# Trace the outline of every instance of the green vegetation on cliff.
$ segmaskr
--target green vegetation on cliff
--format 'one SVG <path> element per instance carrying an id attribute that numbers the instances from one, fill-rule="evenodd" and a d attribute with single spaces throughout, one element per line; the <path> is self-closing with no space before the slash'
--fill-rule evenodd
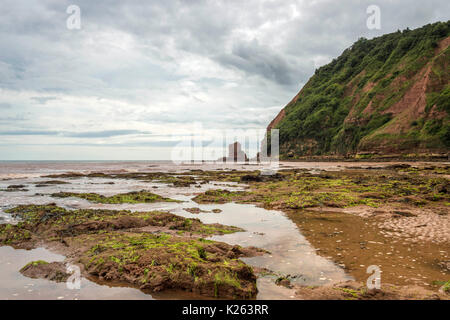
<path id="1" fill-rule="evenodd" d="M 307 155 L 343 154 L 361 152 L 408 153 L 449 150 L 450 144 L 450 75 L 449 71 L 450 51 L 449 45 L 450 21 L 430 24 L 418 29 L 399 31 L 369 40 L 361 38 L 330 63 L 318 69 L 301 91 L 284 109 L 284 114 L 270 126 L 280 129 L 280 152 L 282 157 L 295 157 Z"/>

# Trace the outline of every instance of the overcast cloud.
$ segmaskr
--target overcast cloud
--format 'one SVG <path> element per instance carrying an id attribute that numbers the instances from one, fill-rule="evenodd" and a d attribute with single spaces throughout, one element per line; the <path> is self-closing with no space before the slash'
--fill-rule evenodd
<path id="1" fill-rule="evenodd" d="M 2 0 L 0 14 L 0 159 L 166 159 L 170 157 L 170 147 L 196 123 L 202 124 L 209 136 L 226 129 L 264 128 L 277 113 L 299 90 L 318 67 L 330 61 L 360 37 L 370 38 L 408 27 L 413 28 L 437 21 L 448 21 L 450 14 L 450 2 L 446 0 L 414 1 L 399 0 L 395 1 L 304 1 L 300 0 L 258 1 L 253 0 L 201 1 L 116 1 Z M 369 30 L 366 26 L 366 8 L 373 3 L 381 8 L 381 30 Z M 70 30 L 66 27 L 67 7 L 72 4 L 81 7 L 81 30 Z"/>

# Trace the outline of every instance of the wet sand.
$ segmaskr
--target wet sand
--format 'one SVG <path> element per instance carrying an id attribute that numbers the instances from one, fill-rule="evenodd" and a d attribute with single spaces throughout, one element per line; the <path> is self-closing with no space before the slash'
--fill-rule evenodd
<path id="1" fill-rule="evenodd" d="M 437 262 L 450 260 L 450 243 L 440 244 L 424 241 L 414 243 L 399 239 L 394 239 L 378 227 L 377 222 L 370 219 L 339 212 L 322 214 L 316 211 L 306 211 L 302 214 L 292 213 L 288 215 L 301 229 L 302 233 L 311 243 L 315 247 L 320 249 L 318 253 L 335 261 L 358 281 L 365 282 L 370 275 L 366 269 L 371 265 L 379 266 L 381 270 L 381 278 L 382 282 L 398 285 L 418 285 L 435 290 L 437 286 L 433 285 L 433 281 L 448 281 L 450 274 L 445 268 L 439 268 Z"/>

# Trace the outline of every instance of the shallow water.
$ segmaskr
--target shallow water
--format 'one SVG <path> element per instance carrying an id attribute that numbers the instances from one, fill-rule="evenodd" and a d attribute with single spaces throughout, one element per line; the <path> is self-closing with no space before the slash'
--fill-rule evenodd
<path id="1" fill-rule="evenodd" d="M 43 175 L 63 173 L 73 171 L 84 173 L 95 172 L 113 173 L 134 172 L 179 172 L 193 169 L 212 170 L 224 170 L 228 169 L 245 170 L 257 170 L 263 167 L 255 163 L 251 164 L 217 163 L 210 162 L 194 164 L 181 164 L 177 165 L 170 161 L 0 161 L 0 179 L 8 179 L 38 177 Z"/>
<path id="2" fill-rule="evenodd" d="M 178 209 L 172 212 L 181 215 L 191 217 L 195 216 L 207 224 L 216 222 L 241 227 L 247 231 L 219 236 L 214 236 L 210 239 L 243 246 L 254 246 L 268 250 L 271 254 L 249 258 L 241 259 L 251 265 L 265 268 L 284 275 L 298 276 L 292 281 L 307 285 L 322 285 L 330 282 L 346 280 L 350 279 L 341 268 L 330 261 L 316 254 L 315 250 L 302 235 L 295 224 L 280 211 L 268 210 L 252 205 L 230 203 L 221 205 L 199 205 L 202 210 L 222 209 L 222 213 L 202 213 L 193 215 Z"/>
<path id="3" fill-rule="evenodd" d="M 235 183 L 212 183 L 201 185 L 201 188 L 174 188 L 161 183 L 145 182 L 134 180 L 95 178 L 59 179 L 71 183 L 44 187 L 34 187 L 39 181 L 50 180 L 39 176 L 56 172 L 78 171 L 82 168 L 89 168 L 89 171 L 121 170 L 117 163 L 83 164 L 73 166 L 58 164 L 56 170 L 46 164 L 41 167 L 37 165 L 25 172 L 20 173 L 17 167 L 14 179 L 0 181 L 0 189 L 4 189 L 10 184 L 24 184 L 29 191 L 0 192 L 0 223 L 11 222 L 11 217 L 1 210 L 20 204 L 42 204 L 52 202 L 67 208 L 103 208 L 147 211 L 154 210 L 167 210 L 179 215 L 198 218 L 206 223 L 219 223 L 241 227 L 247 231 L 220 236 L 214 236 L 210 239 L 245 246 L 254 246 L 268 250 L 271 254 L 255 257 L 241 259 L 250 265 L 269 269 L 280 275 L 291 275 L 296 283 L 307 285 L 322 285 L 332 282 L 351 279 L 342 269 L 331 261 L 316 254 L 315 250 L 303 236 L 295 224 L 283 212 L 259 208 L 253 205 L 231 203 L 200 205 L 190 200 L 195 193 L 214 188 L 225 188 L 238 190 L 243 187 Z M 2 284 L 0 291 L 0 299 L 153 299 L 151 295 L 143 293 L 137 289 L 107 286 L 103 283 L 95 283 L 86 279 L 82 280 L 81 290 L 69 290 L 63 282 L 59 284 L 44 280 L 35 280 L 24 277 L 17 271 L 32 260 L 60 261 L 64 260 L 64 256 L 56 255 L 42 248 L 28 251 L 22 250 L 15 250 L 10 247 L 0 247 L 0 276 Z M 62 191 L 83 192 L 95 192 L 106 195 L 141 190 L 143 189 L 183 201 L 182 203 L 124 204 L 94 204 L 82 199 L 72 198 L 51 198 L 50 193 Z M 275 285 L 276 275 L 262 277 L 258 279 L 259 299 L 283 299 L 292 297 L 292 290 Z M 185 293 L 167 292 L 153 297 L 167 299 L 199 298 Z M 203 210 L 222 209 L 221 213 L 209 213 L 191 214 L 182 208 L 198 207 Z M 131 170 L 149 169 L 148 163 L 137 163 Z M 162 171 L 160 167 L 150 167 L 157 171 Z M 247 170 L 250 166 L 240 166 Z M 5 172 L 4 167 L 0 172 Z"/>
<path id="4" fill-rule="evenodd" d="M 20 274 L 19 270 L 30 261 L 42 260 L 49 261 L 62 261 L 66 258 L 61 255 L 55 254 L 43 248 L 30 250 L 14 249 L 8 246 L 4 246 L 0 248 L 0 299 L 19 299 L 23 300 L 28 299 L 97 299 L 152 299 L 152 296 L 146 294 L 136 289 L 119 287 L 112 287 L 104 285 L 99 285 L 86 279 L 82 278 L 80 289 L 69 289 L 65 283 L 58 283 L 41 279 L 31 279 Z"/>
<path id="5" fill-rule="evenodd" d="M 94 172 L 114 173 L 129 172 L 179 172 L 193 169 L 210 170 L 225 170 L 229 169 L 242 170 L 262 170 L 264 166 L 256 163 L 240 164 L 215 162 L 210 162 L 191 164 L 183 164 L 177 165 L 170 161 L 0 161 L 0 180 L 4 179 L 8 179 L 37 177 L 48 174 L 55 174 L 73 171 L 85 173 Z M 362 168 L 367 167 L 382 167 L 388 165 L 396 164 L 402 162 L 361 162 L 315 162 L 279 161 L 279 168 L 296 168 L 312 170 L 338 170 L 357 165 Z M 428 165 L 437 164 L 440 162 L 414 162 L 414 165 Z M 442 163 L 448 164 L 447 161 Z"/>

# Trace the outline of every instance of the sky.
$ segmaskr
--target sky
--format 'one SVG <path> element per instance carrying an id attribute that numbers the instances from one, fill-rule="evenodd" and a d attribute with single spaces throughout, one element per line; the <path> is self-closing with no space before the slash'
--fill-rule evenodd
<path id="1" fill-rule="evenodd" d="M 210 150 L 209 158 L 218 157 L 224 137 L 249 136 L 251 141 L 261 139 L 260 134 L 277 113 L 293 98 L 317 68 L 331 61 L 360 37 L 372 38 L 387 33 L 450 19 L 450 0 L 413 1 L 401 0 L 366 1 L 304 0 L 145 1 L 2 0 L 0 12 L 0 160 L 167 160 L 172 158 L 176 149 L 191 138 Z M 369 29 L 366 22 L 373 13 L 366 10 L 372 4 L 380 9 L 380 28 Z M 79 20 L 76 12 L 70 9 L 71 4 L 80 8 Z"/>

